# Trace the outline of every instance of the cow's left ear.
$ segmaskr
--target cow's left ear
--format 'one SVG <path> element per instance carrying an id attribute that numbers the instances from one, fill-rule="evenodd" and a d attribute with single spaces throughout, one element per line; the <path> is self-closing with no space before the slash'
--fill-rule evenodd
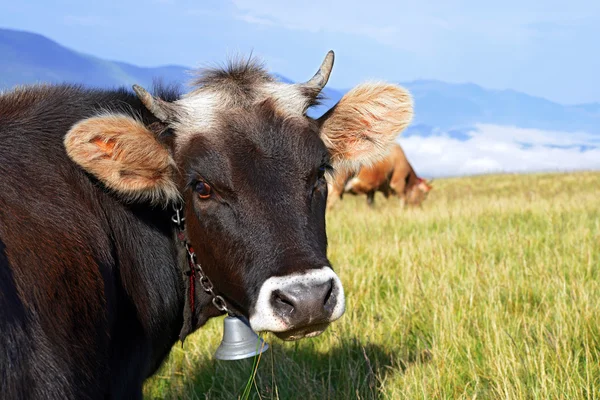
<path id="1" fill-rule="evenodd" d="M 386 156 L 389 151 L 391 145 L 402 130 L 406 128 L 412 120 L 413 112 L 412 98 L 407 90 L 397 85 L 382 83 L 366 83 L 358 86 L 350 91 L 330 110 L 318 120 L 321 126 L 321 137 L 328 148 L 335 166 L 357 170 L 360 166 L 370 164 Z"/>
<path id="2" fill-rule="evenodd" d="M 88 172 L 93 175 L 127 201 L 149 201 L 153 203 L 165 203 L 178 199 L 179 195 L 173 176 L 175 172 L 175 164 L 168 150 L 156 139 L 154 133 L 140 122 L 129 116 L 109 114 L 109 115 L 93 117 L 80 121 L 71 128 L 64 138 L 64 145 L 70 158 Z"/>

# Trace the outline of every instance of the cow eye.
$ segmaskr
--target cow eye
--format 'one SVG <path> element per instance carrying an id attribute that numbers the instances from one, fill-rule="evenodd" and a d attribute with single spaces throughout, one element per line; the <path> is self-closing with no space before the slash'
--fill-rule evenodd
<path id="1" fill-rule="evenodd" d="M 199 198 L 203 199 L 207 199 L 211 197 L 212 191 L 212 190 L 211 186 L 204 182 L 201 181 L 196 183 L 195 188 L 196 193 L 197 193 Z"/>

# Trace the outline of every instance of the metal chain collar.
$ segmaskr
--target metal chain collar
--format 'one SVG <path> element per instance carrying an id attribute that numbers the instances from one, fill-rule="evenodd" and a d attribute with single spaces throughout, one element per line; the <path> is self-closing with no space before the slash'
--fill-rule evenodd
<path id="1" fill-rule="evenodd" d="M 212 304 L 220 311 L 229 313 L 229 310 L 223 297 L 219 295 L 215 294 L 213 284 L 203 270 L 201 266 L 197 261 L 197 257 L 193 249 L 189 244 L 185 237 L 184 228 L 184 224 L 185 218 L 182 214 L 183 208 L 183 204 L 173 206 L 175 213 L 172 218 L 172 222 L 176 225 L 178 229 L 177 236 L 184 246 L 187 253 L 188 262 L 190 266 L 190 271 L 186 271 L 186 274 L 189 274 L 191 287 L 190 304 L 191 302 L 192 314 L 194 307 L 194 289 L 195 273 L 198 272 L 200 285 L 204 291 L 212 296 Z"/>

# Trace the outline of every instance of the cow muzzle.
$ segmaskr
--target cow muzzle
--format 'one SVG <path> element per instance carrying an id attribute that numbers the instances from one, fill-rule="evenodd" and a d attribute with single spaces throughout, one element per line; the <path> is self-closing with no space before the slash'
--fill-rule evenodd
<path id="1" fill-rule="evenodd" d="M 278 277 L 272 277 L 266 280 L 261 287 L 253 312 L 250 316 L 250 325 L 254 331 L 269 331 L 274 333 L 283 340 L 296 340 L 301 338 L 317 336 L 325 330 L 329 324 L 342 316 L 345 310 L 345 301 L 343 288 L 337 275 L 328 266 L 318 269 L 312 269 L 307 272 Z"/>

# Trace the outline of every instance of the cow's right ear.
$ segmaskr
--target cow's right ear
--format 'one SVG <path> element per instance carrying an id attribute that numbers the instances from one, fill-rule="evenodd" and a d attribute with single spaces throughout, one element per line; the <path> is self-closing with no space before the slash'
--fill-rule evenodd
<path id="1" fill-rule="evenodd" d="M 129 116 L 110 114 L 86 119 L 74 125 L 65 136 L 64 143 L 67 153 L 72 160 L 127 201 L 147 201 L 164 204 L 180 197 L 174 180 L 175 164 L 168 150 L 156 139 L 154 133 L 140 122 Z"/>
<path id="2" fill-rule="evenodd" d="M 368 165 L 385 157 L 396 138 L 411 122 L 413 114 L 413 105 L 411 97 L 407 90 L 397 85 L 382 83 L 368 83 L 357 86 L 350 91 L 330 110 L 318 120 L 321 126 L 321 137 L 330 152 L 334 167 L 349 168 L 356 171 L 363 165 Z"/>

